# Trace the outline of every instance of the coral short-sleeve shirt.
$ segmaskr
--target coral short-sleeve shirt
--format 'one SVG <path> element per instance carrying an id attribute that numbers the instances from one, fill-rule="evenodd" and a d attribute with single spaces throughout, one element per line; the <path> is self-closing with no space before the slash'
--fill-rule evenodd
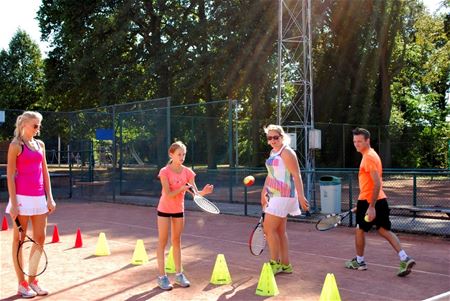
<path id="1" fill-rule="evenodd" d="M 161 169 L 158 176 L 161 178 L 166 177 L 169 183 L 169 187 L 171 191 L 176 190 L 185 185 L 195 178 L 196 174 L 189 168 L 184 166 L 180 173 L 174 172 L 169 166 L 165 166 L 165 167 Z M 168 196 L 162 188 L 162 192 L 157 209 L 158 211 L 166 213 L 179 213 L 184 212 L 184 200 L 185 192 L 180 193 L 172 197 Z"/>

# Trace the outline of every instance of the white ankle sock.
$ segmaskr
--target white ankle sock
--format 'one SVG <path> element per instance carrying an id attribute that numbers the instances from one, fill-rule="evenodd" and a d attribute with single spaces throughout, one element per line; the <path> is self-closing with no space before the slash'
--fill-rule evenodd
<path id="1" fill-rule="evenodd" d="M 364 256 L 356 256 L 358 264 L 359 263 L 364 262 Z"/>
<path id="2" fill-rule="evenodd" d="M 401 261 L 405 261 L 407 258 L 408 257 L 405 251 L 404 250 L 400 250 L 400 253 L 399 251 L 398 255 Z"/>

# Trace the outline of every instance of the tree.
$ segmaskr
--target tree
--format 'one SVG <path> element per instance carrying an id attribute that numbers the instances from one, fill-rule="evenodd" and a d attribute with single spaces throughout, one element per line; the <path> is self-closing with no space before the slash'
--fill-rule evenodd
<path id="1" fill-rule="evenodd" d="M 22 110 L 36 108 L 43 105 L 42 92 L 44 78 L 43 67 L 43 63 L 38 45 L 32 41 L 29 35 L 22 30 L 18 30 L 9 43 L 9 49 L 0 51 L 0 107 L 7 109 L 17 109 Z"/>
<path id="2" fill-rule="evenodd" d="M 450 73 L 450 60 L 448 56 L 450 52 L 449 35 L 446 30 L 446 21 L 448 17 L 444 15 L 430 15 L 420 6 L 415 15 L 415 19 L 410 28 L 410 38 L 402 43 L 406 46 L 398 49 L 394 55 L 404 55 L 405 66 L 394 79 L 392 86 L 393 104 L 393 115 L 391 119 L 392 130 L 398 136 L 401 143 L 394 149 L 393 158 L 394 162 L 397 166 L 430 167 L 446 168 L 447 164 L 447 145 L 450 134 L 450 127 L 447 119 L 450 114 L 450 107 L 446 100 L 446 96 L 448 92 L 448 77 Z"/>

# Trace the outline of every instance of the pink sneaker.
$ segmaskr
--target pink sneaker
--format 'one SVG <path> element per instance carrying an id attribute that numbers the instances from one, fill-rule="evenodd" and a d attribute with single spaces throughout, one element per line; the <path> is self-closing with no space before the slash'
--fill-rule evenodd
<path id="1" fill-rule="evenodd" d="M 19 283 L 18 290 L 18 295 L 21 295 L 22 298 L 33 298 L 37 295 L 35 291 L 32 290 L 27 282 L 28 281 L 23 281 Z"/>
<path id="2" fill-rule="evenodd" d="M 43 296 L 48 295 L 48 291 L 44 289 L 39 286 L 38 281 L 36 278 L 34 281 L 29 284 L 29 285 L 34 292 L 39 296 Z"/>

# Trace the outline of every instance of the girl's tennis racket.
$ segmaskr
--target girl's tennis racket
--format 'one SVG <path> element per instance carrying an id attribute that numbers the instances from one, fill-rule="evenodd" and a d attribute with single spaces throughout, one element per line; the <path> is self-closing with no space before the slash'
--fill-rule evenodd
<path id="1" fill-rule="evenodd" d="M 15 221 L 19 231 L 19 244 L 16 256 L 19 268 L 25 275 L 33 277 L 41 275 L 46 270 L 48 262 L 47 256 L 43 246 L 37 243 L 25 233 L 20 223 L 18 218 L 16 218 Z"/>
<path id="2" fill-rule="evenodd" d="M 220 214 L 220 211 L 216 205 L 204 197 L 199 194 L 195 192 L 192 186 L 190 186 L 189 189 L 190 191 L 193 195 L 193 199 L 197 206 L 198 206 L 204 211 L 213 214 Z"/>
<path id="3" fill-rule="evenodd" d="M 316 224 L 316 229 L 320 231 L 324 231 L 332 229 L 336 227 L 341 224 L 343 219 L 344 219 L 350 214 L 356 210 L 354 209 L 353 209 L 346 212 L 338 214 L 330 214 L 326 216 L 319 220 Z"/>
<path id="4" fill-rule="evenodd" d="M 264 218 L 265 214 L 263 211 L 257 224 L 253 230 L 250 236 L 249 241 L 249 245 L 250 253 L 253 255 L 257 256 L 261 254 L 265 248 L 266 242 L 263 226 Z"/>

